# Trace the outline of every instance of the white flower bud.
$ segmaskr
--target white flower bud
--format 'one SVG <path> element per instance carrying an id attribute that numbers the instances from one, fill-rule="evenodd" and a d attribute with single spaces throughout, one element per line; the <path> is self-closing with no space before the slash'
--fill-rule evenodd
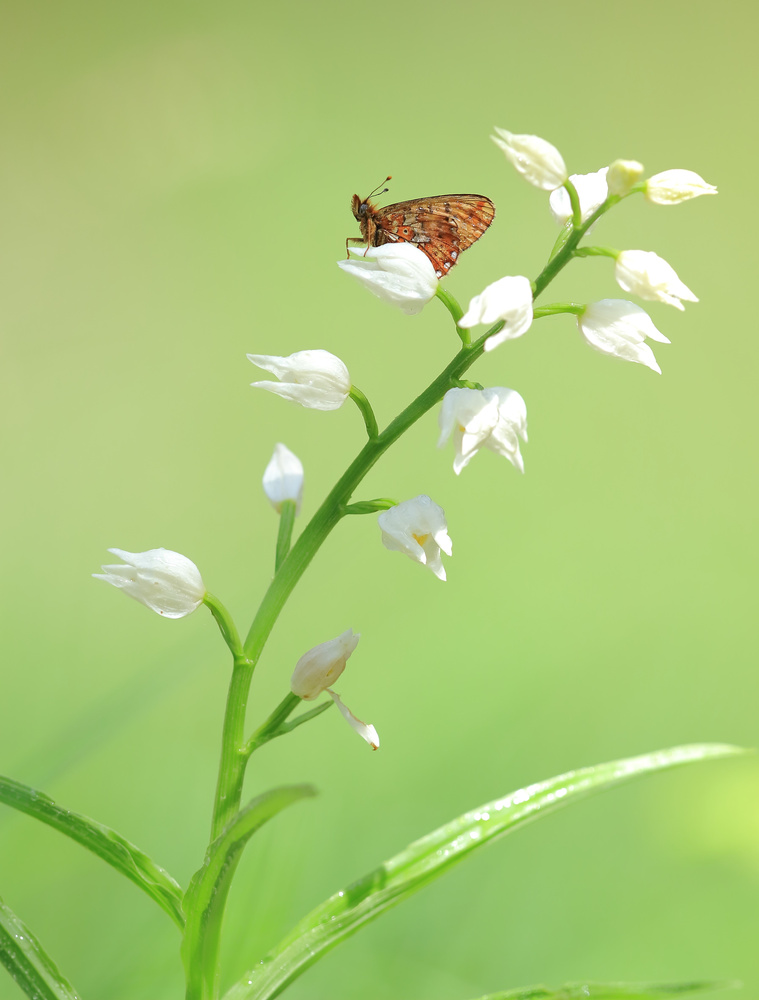
<path id="1" fill-rule="evenodd" d="M 608 169 L 608 173 L 606 177 L 609 193 L 616 196 L 624 197 L 640 179 L 644 171 L 644 166 L 637 161 L 618 159 L 613 162 Z"/>
<path id="2" fill-rule="evenodd" d="M 655 253 L 639 250 L 627 250 L 619 253 L 616 259 L 615 276 L 617 282 L 624 291 L 633 293 L 646 300 L 663 302 L 684 311 L 683 301 L 698 302 L 697 297 L 693 293 L 680 279 L 672 267 L 662 258 Z"/>
<path id="3" fill-rule="evenodd" d="M 291 679 L 291 690 L 298 697 L 304 700 L 313 700 L 325 691 L 332 698 L 343 717 L 354 730 L 374 749 L 378 749 L 380 742 L 375 726 L 361 722 L 347 707 L 329 686 L 342 674 L 348 659 L 356 648 L 361 634 L 353 634 L 351 628 L 334 639 L 329 640 L 311 649 L 298 660 Z"/>
<path id="4" fill-rule="evenodd" d="M 450 556 L 452 552 L 452 544 L 448 534 L 444 511 L 426 495 L 420 495 L 380 513 L 378 523 L 382 533 L 382 542 L 388 550 L 402 552 L 426 567 L 443 582 L 447 579 L 440 555 L 441 551 Z"/>
<path id="5" fill-rule="evenodd" d="M 581 334 L 589 345 L 600 352 L 645 365 L 659 374 L 661 370 L 649 346 L 643 341 L 647 338 L 663 343 L 669 343 L 669 339 L 660 333 L 647 313 L 635 304 L 624 300 L 607 299 L 588 304 L 578 319 L 578 326 Z"/>
<path id="6" fill-rule="evenodd" d="M 579 199 L 581 215 L 581 221 L 585 222 L 600 206 L 608 196 L 607 175 L 609 168 L 604 167 L 593 173 L 571 175 L 569 179 L 575 188 Z M 559 225 L 563 225 L 572 215 L 572 209 L 568 191 L 564 188 L 559 188 L 551 193 L 549 200 L 549 205 L 554 218 Z"/>
<path id="7" fill-rule="evenodd" d="M 300 511 L 304 478 L 304 472 L 302 464 L 296 455 L 292 452 L 282 443 L 278 443 L 275 447 L 272 457 L 265 470 L 263 478 L 263 490 L 277 513 L 281 512 L 283 502 L 287 500 L 295 501 L 297 515 Z"/>
<path id="8" fill-rule="evenodd" d="M 471 300 L 467 312 L 458 323 L 459 327 L 470 328 L 480 324 L 489 325 L 502 320 L 506 323 L 502 330 L 487 339 L 484 350 L 489 351 L 508 339 L 514 339 L 524 334 L 530 327 L 533 317 L 533 299 L 531 285 L 529 279 L 523 276 L 506 276 L 487 286 L 482 293 Z"/>
<path id="9" fill-rule="evenodd" d="M 298 660 L 291 678 L 291 691 L 302 700 L 313 700 L 330 686 L 342 673 L 349 658 L 359 642 L 360 634 L 355 634 L 349 629 L 337 637 L 324 642 L 311 649 Z"/>
<path id="10" fill-rule="evenodd" d="M 275 375 L 280 382 L 268 381 L 255 382 L 251 385 L 274 393 L 308 408 L 327 411 L 336 409 L 343 405 L 351 389 L 351 381 L 347 368 L 339 358 L 324 350 L 304 350 L 285 357 L 248 354 L 248 359 L 257 366 Z"/>
<path id="11" fill-rule="evenodd" d="M 671 169 L 654 175 L 647 180 L 645 186 L 645 193 L 648 200 L 654 204 L 663 205 L 674 205 L 702 195 L 718 193 L 717 188 L 707 182 L 699 175 L 692 171 L 684 169 Z"/>
<path id="12" fill-rule="evenodd" d="M 520 394 L 508 388 L 495 387 L 481 390 L 458 388 L 451 389 L 445 394 L 439 417 L 441 432 L 438 446 L 442 448 L 453 432 L 455 451 L 453 467 L 458 476 L 483 445 L 506 458 L 521 472 L 525 471 L 519 447 L 519 437 L 527 441 L 527 417 L 525 403 Z"/>
<path id="13" fill-rule="evenodd" d="M 175 619 L 189 615 L 201 604 L 206 592 L 199 570 L 193 562 L 183 555 L 174 551 L 161 548 L 134 553 L 115 548 L 107 550 L 123 560 L 123 564 L 103 565 L 103 574 L 93 574 L 94 578 L 103 580 L 122 590 L 128 595 L 164 617 Z"/>
<path id="14" fill-rule="evenodd" d="M 512 165 L 532 185 L 544 190 L 551 191 L 561 186 L 567 179 L 567 170 L 561 155 L 553 145 L 538 136 L 526 134 L 513 134 L 503 129 L 495 127 L 497 135 L 490 138 L 501 148 Z"/>
<path id="15" fill-rule="evenodd" d="M 425 253 L 408 241 L 374 247 L 350 249 L 359 259 L 341 260 L 337 262 L 341 269 L 354 277 L 377 297 L 390 304 L 399 308 L 408 315 L 416 315 L 435 296 L 438 280 L 433 265 Z"/>

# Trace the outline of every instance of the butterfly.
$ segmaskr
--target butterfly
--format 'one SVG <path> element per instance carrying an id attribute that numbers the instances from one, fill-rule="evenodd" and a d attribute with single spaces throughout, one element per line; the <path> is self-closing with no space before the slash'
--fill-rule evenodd
<path id="1" fill-rule="evenodd" d="M 350 242 L 365 243 L 369 246 L 378 246 L 389 243 L 411 242 L 424 252 L 431 262 L 438 278 L 443 277 L 457 262 L 460 254 L 480 238 L 492 222 L 495 214 L 495 207 L 491 200 L 482 195 L 470 194 L 441 195 L 401 202 L 380 208 L 369 200 L 375 195 L 385 193 L 386 188 L 382 191 L 374 190 L 365 200 L 354 194 L 351 205 L 352 211 L 360 226 L 362 237 L 351 237 L 346 240 L 346 251 Z"/>

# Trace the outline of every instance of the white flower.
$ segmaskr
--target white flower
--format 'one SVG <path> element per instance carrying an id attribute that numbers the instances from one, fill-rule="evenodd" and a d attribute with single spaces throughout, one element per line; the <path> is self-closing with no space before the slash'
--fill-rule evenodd
<path id="1" fill-rule="evenodd" d="M 579 330 L 588 344 L 600 352 L 645 365 L 658 373 L 662 372 L 649 346 L 644 342 L 645 337 L 665 344 L 670 342 L 655 326 L 652 320 L 644 310 L 631 302 L 615 299 L 607 299 L 588 304 L 578 319 Z"/>
<path id="2" fill-rule="evenodd" d="M 377 520 L 382 533 L 382 541 L 387 550 L 404 552 L 412 559 L 426 566 L 443 582 L 447 579 L 440 555 L 441 551 L 450 556 L 452 552 L 452 544 L 448 534 L 444 511 L 426 495 L 421 495 L 405 501 L 381 513 Z"/>
<path id="3" fill-rule="evenodd" d="M 251 386 L 265 389 L 306 407 L 321 410 L 336 410 L 346 401 L 351 388 L 351 381 L 347 368 L 339 358 L 324 350 L 304 350 L 285 357 L 248 354 L 248 359 L 257 366 L 275 375 L 281 382 L 268 381 L 254 382 Z"/>
<path id="4" fill-rule="evenodd" d="M 595 172 L 586 174 L 576 174 L 569 177 L 577 192 L 580 204 L 582 222 L 586 221 L 608 197 L 607 175 L 609 168 L 604 167 Z M 565 188 L 560 188 L 550 193 L 549 204 L 554 218 L 559 225 L 563 225 L 572 215 L 572 210 L 569 195 Z"/>
<path id="5" fill-rule="evenodd" d="M 694 302 L 699 301 L 691 290 L 681 281 L 672 267 L 662 258 L 655 253 L 639 250 L 627 250 L 619 253 L 616 259 L 615 277 L 617 282 L 623 290 L 637 295 L 646 300 L 660 301 L 683 310 L 682 300 Z"/>
<path id="6" fill-rule="evenodd" d="M 336 638 L 325 642 L 311 649 L 298 660 L 291 679 L 291 690 L 298 697 L 304 700 L 313 700 L 326 690 L 343 716 L 353 729 L 375 749 L 379 748 L 379 737 L 374 726 L 363 723 L 353 715 L 330 686 L 342 673 L 348 659 L 356 648 L 361 634 L 355 634 L 349 629 Z"/>
<path id="7" fill-rule="evenodd" d="M 155 612 L 168 618 L 176 619 L 191 614 L 202 602 L 206 592 L 199 570 L 193 562 L 183 555 L 174 551 L 161 548 L 134 553 L 115 548 L 107 550 L 123 560 L 123 564 L 106 565 L 102 566 L 103 574 L 92 574 L 97 579 L 101 579 L 124 591 L 127 595 L 139 601 Z"/>
<path id="8" fill-rule="evenodd" d="M 458 476 L 481 447 L 485 446 L 508 459 L 521 473 L 525 469 L 519 447 L 519 437 L 527 441 L 527 417 L 525 403 L 520 394 L 513 390 L 501 387 L 494 387 L 481 390 L 458 388 L 450 389 L 444 396 L 439 418 L 441 433 L 438 446 L 442 448 L 453 432 L 456 453 L 453 464 L 454 471 Z"/>
<path id="9" fill-rule="evenodd" d="M 718 193 L 716 187 L 708 183 L 699 175 L 692 171 L 684 169 L 671 169 L 652 176 L 645 182 L 645 192 L 647 199 L 653 203 L 661 205 L 673 205 L 702 195 Z"/>
<path id="10" fill-rule="evenodd" d="M 514 339 L 524 334 L 530 327 L 533 317 L 533 298 L 530 280 L 523 276 L 506 276 L 487 286 L 482 293 L 471 300 L 467 312 L 458 323 L 459 327 L 470 328 L 480 324 L 489 325 L 501 320 L 505 322 L 503 329 L 489 338 L 484 345 L 488 352 L 507 339 Z"/>
<path id="11" fill-rule="evenodd" d="M 283 502 L 289 500 L 295 501 L 297 515 L 300 511 L 304 478 L 304 472 L 302 464 L 296 455 L 283 444 L 278 442 L 275 447 L 272 457 L 265 470 L 263 478 L 263 488 L 267 497 L 272 504 L 277 513 L 281 512 Z"/>
<path id="12" fill-rule="evenodd" d="M 538 136 L 523 134 L 514 134 L 495 126 L 496 135 L 491 137 L 519 173 L 531 184 L 541 189 L 550 191 L 561 186 L 567 179 L 567 170 L 561 155 L 553 145 Z"/>
<path id="13" fill-rule="evenodd" d="M 359 642 L 360 634 L 355 634 L 349 629 L 337 637 L 324 642 L 311 649 L 298 660 L 291 678 L 291 689 L 300 699 L 313 700 L 333 683 L 342 673 L 349 658 Z"/>
<path id="14" fill-rule="evenodd" d="M 644 166 L 637 161 L 618 159 L 611 164 L 606 178 L 610 195 L 623 196 L 627 195 L 633 186 L 638 182 L 644 171 Z"/>
<path id="15" fill-rule="evenodd" d="M 358 259 L 341 260 L 337 262 L 339 267 L 354 277 L 380 299 L 399 308 L 408 315 L 416 315 L 435 296 L 438 279 L 433 266 L 427 255 L 412 243 L 404 242 L 365 248 L 350 248 L 354 254 L 360 255 Z"/>

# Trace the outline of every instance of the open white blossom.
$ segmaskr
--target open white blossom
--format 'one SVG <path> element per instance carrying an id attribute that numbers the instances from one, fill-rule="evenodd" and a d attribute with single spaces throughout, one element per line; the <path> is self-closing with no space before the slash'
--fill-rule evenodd
<path id="1" fill-rule="evenodd" d="M 452 544 L 448 534 L 444 511 L 426 495 L 421 495 L 405 501 L 379 514 L 378 520 L 384 546 L 391 551 L 400 551 L 429 569 L 439 579 L 445 582 L 446 576 L 441 557 L 441 551 L 450 556 L 452 552 Z"/>
<path id="2" fill-rule="evenodd" d="M 198 568 L 190 559 L 175 551 L 160 548 L 134 553 L 112 547 L 109 552 L 122 559 L 124 563 L 102 566 L 103 574 L 93 574 L 94 578 L 108 582 L 162 616 L 173 619 L 184 617 L 194 611 L 203 601 L 206 590 Z"/>
<path id="3" fill-rule="evenodd" d="M 581 334 L 589 345 L 600 352 L 645 365 L 659 374 L 661 370 L 650 347 L 644 342 L 646 338 L 663 343 L 669 343 L 668 339 L 657 329 L 649 316 L 642 308 L 625 300 L 607 299 L 588 304 L 578 319 L 578 326 Z"/>
<path id="4" fill-rule="evenodd" d="M 351 379 L 345 364 L 327 350 L 302 350 L 286 357 L 248 354 L 248 359 L 257 366 L 275 375 L 280 381 L 267 381 L 255 382 L 251 385 L 274 393 L 305 407 L 324 411 L 336 409 L 343 405 L 351 389 Z"/>
<path id="5" fill-rule="evenodd" d="M 425 253 L 412 243 L 401 242 L 366 248 L 351 248 L 351 252 L 358 255 L 357 259 L 341 260 L 337 262 L 341 269 L 354 277 L 378 298 L 399 308 L 408 315 L 417 315 L 436 293 L 438 277 L 431 262 Z"/>
<path id="6" fill-rule="evenodd" d="M 698 299 L 693 293 L 680 279 L 672 267 L 662 258 L 653 252 L 638 250 L 626 250 L 619 253 L 616 258 L 615 277 L 617 282 L 624 291 L 636 294 L 646 300 L 663 302 L 684 311 L 682 300 L 697 303 Z"/>
<path id="7" fill-rule="evenodd" d="M 502 330 L 487 339 L 484 347 L 485 351 L 490 351 L 506 340 L 516 338 L 524 334 L 530 327 L 533 317 L 533 302 L 532 289 L 529 279 L 523 276 L 506 276 L 492 283 L 470 301 L 468 309 L 458 325 L 464 328 L 470 328 L 480 324 L 489 325 L 502 320 L 505 324 Z"/>
<path id="8" fill-rule="evenodd" d="M 503 151 L 509 161 L 515 168 L 530 184 L 544 190 L 551 191 L 561 186 L 567 179 L 567 170 L 562 156 L 554 146 L 538 136 L 526 134 L 515 134 L 495 126 L 496 135 L 490 137 Z"/>
<path id="9" fill-rule="evenodd" d="M 298 660 L 291 679 L 291 690 L 298 697 L 304 700 L 313 700 L 325 691 L 329 694 L 348 723 L 374 749 L 379 748 L 379 738 L 375 727 L 364 723 L 353 715 L 330 686 L 340 677 L 349 658 L 357 646 L 360 636 L 349 629 L 337 637 L 322 643 L 308 651 Z"/>
<path id="10" fill-rule="evenodd" d="M 639 161 L 618 159 L 609 166 L 608 173 L 606 177 L 609 193 L 618 196 L 625 196 L 640 179 L 644 171 L 644 166 Z"/>
<path id="11" fill-rule="evenodd" d="M 595 172 L 586 174 L 574 174 L 569 177 L 577 192 L 580 205 L 582 222 L 586 221 L 608 197 L 607 174 L 610 167 L 604 167 Z M 558 225 L 563 225 L 572 215 L 572 210 L 569 195 L 565 188 L 561 187 L 551 192 L 549 200 L 550 209 Z"/>
<path id="12" fill-rule="evenodd" d="M 650 202 L 660 205 L 671 205 L 680 203 L 702 195 L 717 194 L 717 188 L 707 182 L 698 174 L 693 171 L 682 169 L 670 169 L 654 175 L 645 182 L 645 195 Z"/>
<path id="13" fill-rule="evenodd" d="M 464 388 L 453 388 L 445 394 L 439 416 L 441 431 L 438 447 L 442 447 L 453 433 L 455 449 L 453 469 L 458 476 L 482 446 L 486 447 L 507 458 L 521 473 L 525 470 L 519 446 L 519 438 L 527 442 L 527 419 L 526 406 L 520 394 L 513 390 L 501 386 L 479 390 Z"/>
<path id="14" fill-rule="evenodd" d="M 300 511 L 304 479 L 304 473 L 303 466 L 299 458 L 282 443 L 277 443 L 275 447 L 272 457 L 265 470 L 263 477 L 263 490 L 277 513 L 281 512 L 283 502 L 289 500 L 295 501 L 297 515 Z"/>

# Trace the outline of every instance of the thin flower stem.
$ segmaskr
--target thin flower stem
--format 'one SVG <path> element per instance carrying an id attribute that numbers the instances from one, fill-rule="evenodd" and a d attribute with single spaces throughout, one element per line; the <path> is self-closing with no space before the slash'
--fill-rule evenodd
<path id="1" fill-rule="evenodd" d="M 275 573 L 286 557 L 290 549 L 292 535 L 296 513 L 296 504 L 295 500 L 286 500 L 281 503 L 279 526 L 275 558 Z"/>
<path id="2" fill-rule="evenodd" d="M 534 319 L 537 319 L 552 315 L 569 313 L 579 315 L 585 311 L 585 305 L 576 303 L 554 303 L 550 305 L 535 308 L 533 314 Z"/>
<path id="3" fill-rule="evenodd" d="M 533 283 L 533 297 L 537 298 L 547 286 L 574 256 L 580 241 L 592 225 L 620 199 L 615 196 L 610 196 L 599 207 L 580 227 L 574 228 L 564 244 L 551 258 Z"/>
<path id="4" fill-rule="evenodd" d="M 372 440 L 376 438 L 378 434 L 378 425 L 372 408 L 365 394 L 352 384 L 349 394 L 356 404 L 361 412 L 364 420 L 369 439 Z"/>
<path id="5" fill-rule="evenodd" d="M 443 303 L 451 315 L 456 326 L 457 333 L 462 342 L 463 346 L 466 347 L 471 343 L 471 337 L 468 329 L 460 327 L 459 323 L 464 314 L 463 310 L 458 302 L 443 286 L 441 282 L 438 282 L 435 293 L 437 298 Z"/>
<path id="6" fill-rule="evenodd" d="M 234 656 L 242 656 L 242 643 L 235 624 L 231 616 L 220 600 L 207 591 L 202 602 L 208 607 L 217 623 L 224 639 Z"/>
<path id="7" fill-rule="evenodd" d="M 582 223 L 582 218 L 580 202 L 578 193 L 573 183 L 569 179 L 564 183 L 564 187 L 568 194 L 572 211 L 572 220 L 573 228 L 578 229 Z"/>

